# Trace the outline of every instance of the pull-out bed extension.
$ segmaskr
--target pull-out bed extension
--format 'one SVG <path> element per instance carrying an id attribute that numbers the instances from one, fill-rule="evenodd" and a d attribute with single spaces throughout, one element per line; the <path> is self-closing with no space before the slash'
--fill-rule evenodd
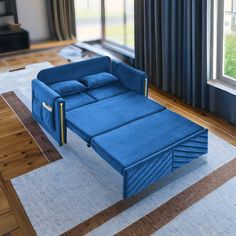
<path id="1" fill-rule="evenodd" d="M 109 57 L 101 57 L 84 61 L 52 68 L 41 71 L 32 83 L 32 116 L 56 139 L 60 146 L 67 142 L 66 129 L 70 129 L 84 140 L 106 161 L 124 177 L 123 197 L 127 198 L 139 192 L 163 177 L 168 175 L 180 167 L 208 152 L 208 131 L 200 126 L 167 109 L 159 104 L 147 98 L 148 92 L 148 80 L 145 73 L 118 62 L 111 61 Z"/>

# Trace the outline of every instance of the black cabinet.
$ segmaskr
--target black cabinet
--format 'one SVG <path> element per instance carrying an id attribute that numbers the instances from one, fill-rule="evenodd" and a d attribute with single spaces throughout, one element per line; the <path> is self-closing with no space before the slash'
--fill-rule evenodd
<path id="1" fill-rule="evenodd" d="M 16 50 L 25 49 L 29 48 L 29 34 L 27 31 L 22 29 L 18 32 L 13 32 L 8 29 L 8 27 L 1 27 L 0 30 L 0 53 L 12 51 Z"/>
<path id="2" fill-rule="evenodd" d="M 22 29 L 20 31 L 14 32 L 16 31 L 11 31 L 8 26 L 3 26 L 5 27 L 0 27 L 0 53 L 6 52 L 23 49 L 29 48 L 29 34 L 26 30 Z M 18 20 L 17 13 L 16 4 L 15 0 L 0 0 L 0 8 L 1 6 L 0 13 L 0 18 L 2 18 L 8 16 L 12 16 L 14 19 L 14 23 L 18 25 Z"/>

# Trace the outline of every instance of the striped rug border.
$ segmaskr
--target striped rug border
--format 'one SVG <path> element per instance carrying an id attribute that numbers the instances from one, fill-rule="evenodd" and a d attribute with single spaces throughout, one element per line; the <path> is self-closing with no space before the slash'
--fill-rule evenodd
<path id="1" fill-rule="evenodd" d="M 172 198 L 168 201 L 148 214 L 143 217 L 127 227 L 115 235 L 118 236 L 128 235 L 130 236 L 137 235 L 141 236 L 143 235 L 147 236 L 152 234 L 168 223 L 184 211 L 218 188 L 234 177 L 236 176 L 236 158 L 220 167 L 214 171 Z"/>
<path id="2" fill-rule="evenodd" d="M 151 212 L 132 224 L 127 227 L 115 235 L 121 236 L 125 235 L 143 236 L 147 236 L 152 234 L 162 227 L 167 224 L 177 216 L 191 206 L 196 203 L 221 186 L 232 178 L 236 176 L 236 158 L 235 158 L 212 172 L 206 176 L 169 200 Z M 90 218 L 86 220 L 70 230 L 61 235 L 65 236 L 77 236 L 84 235 L 101 226 L 105 223 L 111 219 L 134 205 L 148 196 L 152 193 L 156 191 L 160 186 L 158 183 L 153 185 L 145 191 L 135 196 L 125 200 L 122 200 L 107 208 Z"/>
<path id="3" fill-rule="evenodd" d="M 117 236 L 128 235 L 150 235 L 168 223 L 185 210 L 212 192 L 232 178 L 236 176 L 236 158 L 220 167 L 211 173 L 172 198 L 162 205 L 140 219 L 116 234 Z M 38 124 L 33 119 L 30 111 L 18 97 L 15 93 L 11 91 L 1 95 L 9 105 L 30 133 L 34 138 L 51 163 L 52 162 L 63 158 L 44 133 Z M 158 183 L 153 185 L 146 190 L 128 199 L 120 201 L 98 213 L 62 235 L 66 236 L 80 235 L 84 235 L 88 233 L 107 222 L 107 221 L 121 213 L 147 197 L 154 192 L 161 186 Z"/>
<path id="4" fill-rule="evenodd" d="M 44 133 L 38 124 L 32 117 L 32 115 L 30 111 L 25 105 L 17 96 L 13 91 L 11 91 L 6 93 L 0 94 L 14 112 L 25 127 L 26 129 L 32 136 L 44 154 L 47 159 L 50 161 L 48 162 L 53 162 L 62 159 L 62 157 L 58 151 L 50 141 Z"/>

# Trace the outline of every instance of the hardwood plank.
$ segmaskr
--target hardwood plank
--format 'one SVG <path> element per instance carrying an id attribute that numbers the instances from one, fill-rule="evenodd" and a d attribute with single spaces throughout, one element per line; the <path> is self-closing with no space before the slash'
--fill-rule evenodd
<path id="1" fill-rule="evenodd" d="M 60 47 L 70 45 L 76 43 L 76 40 L 65 40 L 63 41 L 50 41 L 41 43 L 37 43 L 36 45 L 36 43 L 31 45 L 31 49 L 35 49 L 33 50 L 40 49 L 46 49 L 56 47 Z"/>
<path id="2" fill-rule="evenodd" d="M 4 181 L 2 177 L 0 175 L 0 182 L 2 182 L 4 189 L 5 193 L 14 213 L 15 216 L 21 229 L 23 234 L 32 236 L 36 235 L 36 234 L 30 222 L 28 217 L 25 212 L 17 195 L 10 181 Z"/>
<path id="3" fill-rule="evenodd" d="M 23 209 L 14 189 L 11 184 L 10 180 L 15 177 L 47 164 L 49 163 L 39 147 L 33 138 L 28 132 L 15 114 L 9 107 L 2 97 L 0 97 L 0 104 L 1 108 L 0 117 L 0 123 L 1 127 L 13 124 L 15 130 L 9 129 L 11 132 L 2 133 L 0 140 L 0 178 L 1 188 L 4 192 L 10 206 L 10 210 L 11 214 L 14 214 L 19 223 L 23 235 L 36 235 L 30 223 L 28 218 Z M 0 233 L 8 233 L 14 229 L 9 222 L 8 214 L 2 215 L 4 221 L 3 221 L 6 226 Z M 1 203 L 1 205 L 5 211 L 5 208 Z M 16 234 L 17 231 L 10 234 Z M 11 119 L 7 119 L 7 117 L 11 117 Z M 5 198 L 4 201 L 4 205 L 5 207 Z"/>
<path id="4" fill-rule="evenodd" d="M 77 40 L 66 40 L 62 41 L 49 41 L 37 43 L 31 44 L 29 49 L 26 49 L 9 52 L 3 53 L 1 53 L 1 57 L 15 57 L 16 55 L 21 56 L 27 54 L 32 54 L 37 51 L 45 51 L 45 50 L 54 48 L 67 46 L 72 44 L 77 42 L 75 41 Z"/>
<path id="5" fill-rule="evenodd" d="M 10 211 L 2 215 L 0 215 L 0 235 L 3 235 L 17 228 L 18 228 L 18 224 L 12 211 Z"/>
<path id="6" fill-rule="evenodd" d="M 7 129 L 3 128 L 0 138 L 0 148 L 1 152 L 0 155 L 0 172 L 4 179 L 5 180 L 10 180 L 10 179 L 20 175 L 26 173 L 33 168 L 40 167 L 48 163 L 47 159 L 45 158 L 37 144 L 34 140 L 24 128 L 24 127 L 17 117 L 4 101 L 2 97 L 0 97 L 0 104 L 1 108 L 0 119 L 0 123 L 1 127 L 7 127 Z M 9 134 L 7 131 L 8 128 Z"/>
<path id="7" fill-rule="evenodd" d="M 22 102 L 14 93 L 15 92 L 9 92 L 2 95 L 3 97 L 15 112 L 26 128 L 30 133 L 33 137 L 38 145 L 45 155 L 50 162 L 56 161 L 60 159 L 62 159 L 62 157 L 55 147 L 52 144 L 45 134 L 44 134 L 42 130 L 35 120 L 33 120 L 31 113 L 28 109 Z"/>
<path id="8" fill-rule="evenodd" d="M 41 167 L 47 164 L 49 164 L 43 155 L 40 156 L 34 156 L 32 160 L 24 162 L 23 162 L 20 160 L 13 163 L 10 168 L 7 168 L 2 171 L 2 176 L 6 182 L 7 181 L 10 180 L 16 177 L 24 174 L 29 172 L 33 170 Z"/>
<path id="9" fill-rule="evenodd" d="M 18 228 L 14 230 L 9 232 L 8 233 L 3 235 L 4 236 L 26 236 L 22 231 L 20 228 Z"/>
<path id="10" fill-rule="evenodd" d="M 1 96 L 0 98 L 0 115 L 1 127 L 0 138 L 3 137 L 17 133 L 23 132 L 24 128 L 19 121 L 15 115 L 11 110 L 9 106 L 8 107 Z"/>
<path id="11" fill-rule="evenodd" d="M 2 188 L 2 186 L 0 186 L 0 215 L 4 214 L 9 211 L 10 211 L 10 206 L 8 201 Z"/>

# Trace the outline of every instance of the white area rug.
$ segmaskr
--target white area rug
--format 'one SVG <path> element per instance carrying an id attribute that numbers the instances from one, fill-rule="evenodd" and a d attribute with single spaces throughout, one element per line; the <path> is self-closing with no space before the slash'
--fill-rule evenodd
<path id="1" fill-rule="evenodd" d="M 122 199 L 122 177 L 79 138 L 71 132 L 68 132 L 68 145 L 60 147 L 48 136 L 63 157 L 63 159 L 51 164 L 16 178 L 12 182 L 14 187 L 34 228 L 38 235 L 47 236 L 59 235 L 104 209 Z M 221 139 L 210 133 L 209 136 L 209 153 L 174 173 L 170 176 L 160 181 L 159 189 L 148 197 L 91 232 L 89 235 L 113 235 L 135 221 L 142 217 L 214 170 L 236 157 L 236 149 L 231 145 Z M 0 93 L 12 90 L 16 93 L 29 108 L 31 103 L 31 80 L 36 77 L 37 72 L 42 69 L 50 67 L 50 63 L 41 63 L 27 67 L 25 70 L 0 74 Z M 196 218 L 200 221 L 202 216 L 197 214 L 193 207 L 188 209 L 184 214 L 188 214 L 185 218 L 181 218 L 183 213 L 172 222 L 164 227 L 163 235 L 176 235 L 187 236 L 196 230 L 196 225 L 192 224 L 188 227 L 182 226 L 182 230 L 177 232 L 182 234 L 173 234 L 175 225 L 183 224 L 181 219 L 190 218 Z M 208 222 L 211 232 L 207 235 L 225 235 L 219 231 L 219 227 L 215 227 L 214 220 Z M 202 214 L 209 214 L 209 209 L 204 208 L 204 203 L 201 207 Z M 223 226 L 230 224 L 231 218 L 225 217 Z M 236 209 L 228 207 L 227 210 L 232 211 Z M 220 193 L 216 199 L 220 200 Z M 222 196 L 222 201 L 226 198 Z M 212 201 L 210 197 L 208 201 Z M 227 228 L 223 230 L 227 232 Z"/>
<path id="2" fill-rule="evenodd" d="M 2 93 L 10 91 L 18 91 L 18 90 L 23 94 L 31 98 L 31 81 L 37 77 L 38 72 L 44 69 L 49 68 L 54 66 L 48 62 L 44 62 L 42 63 L 37 63 L 29 65 L 25 67 L 27 69 L 18 70 L 20 71 L 8 72 L 0 73 L 0 93 Z"/>
<path id="3" fill-rule="evenodd" d="M 59 50 L 61 51 L 57 54 L 63 57 L 68 60 L 75 62 L 77 62 L 83 60 L 82 56 L 83 52 L 82 49 L 76 47 L 72 45 L 65 47 L 63 49 Z"/>
<path id="4" fill-rule="evenodd" d="M 198 236 L 236 236 L 236 176 L 226 183 L 192 206 L 185 211 L 174 219 L 168 224 L 163 227 L 156 233 L 153 235 L 160 236 L 181 236 L 185 235 Z"/>

